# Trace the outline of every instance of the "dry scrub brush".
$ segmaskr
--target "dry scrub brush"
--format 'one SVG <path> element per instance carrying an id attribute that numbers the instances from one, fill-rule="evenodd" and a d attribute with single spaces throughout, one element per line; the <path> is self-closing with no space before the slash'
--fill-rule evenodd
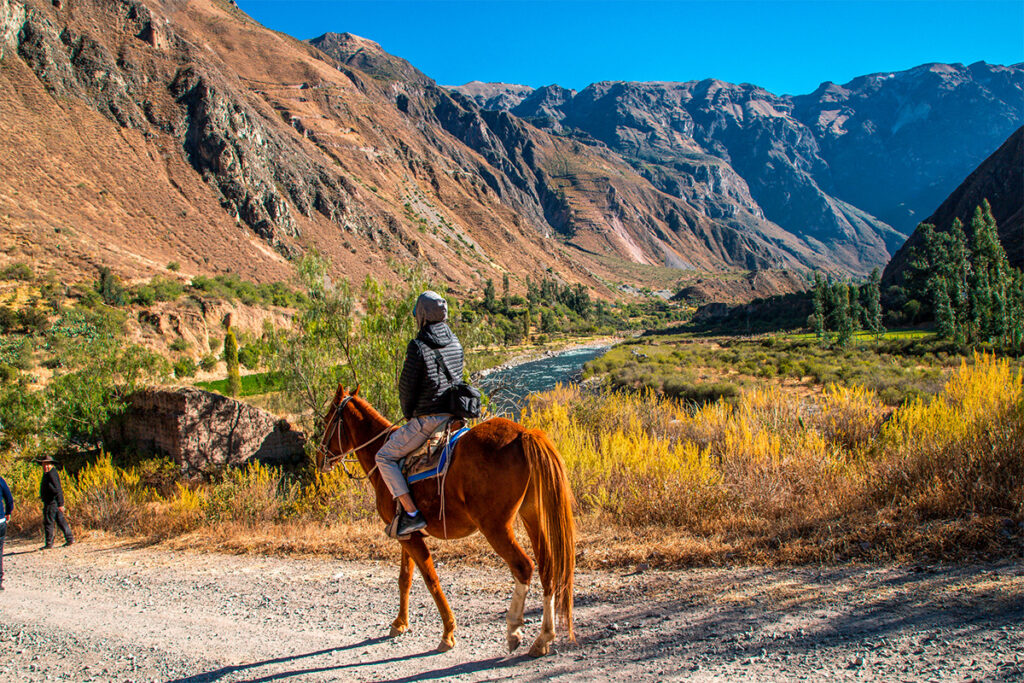
<path id="1" fill-rule="evenodd" d="M 747 561 L 766 562 L 833 561 L 853 556 L 886 559 L 928 556 L 952 559 L 978 555 L 1020 554 L 1024 502 L 1024 385 L 1020 368 L 985 354 L 961 365 L 938 395 L 891 409 L 870 390 L 830 385 L 822 394 L 796 400 L 775 386 L 745 391 L 736 401 L 699 405 L 681 403 L 650 391 L 586 394 L 573 385 L 536 395 L 522 417 L 525 425 L 548 431 L 565 459 L 579 509 L 582 566 L 647 562 L 674 564 Z M 210 482 L 175 482 L 170 463 L 148 461 L 122 469 L 105 456 L 64 479 L 70 516 L 73 525 L 157 540 L 175 538 L 174 544 L 234 551 L 325 552 L 349 558 L 392 557 L 393 543 L 382 538 L 369 487 L 341 472 L 289 474 L 257 463 L 227 470 Z M 23 461 L 7 468 L 6 476 L 20 502 L 14 530 L 37 531 L 40 468 Z M 480 539 L 438 546 L 443 557 L 490 557 Z"/>
<path id="2" fill-rule="evenodd" d="M 902 556 L 911 551 L 946 556 L 976 552 L 1019 552 L 1020 543 L 1003 534 L 994 520 L 1019 522 L 1024 514 L 1024 401 L 1020 369 L 1012 369 L 1008 361 L 982 355 L 960 368 L 936 397 L 914 400 L 892 411 L 869 389 L 831 385 L 819 396 L 796 400 L 772 386 L 745 392 L 737 402 L 692 406 L 647 392 L 585 395 L 577 387 L 563 387 L 534 397 L 523 421 L 549 432 L 565 458 L 581 512 L 655 535 L 689 535 L 718 542 L 719 556 L 755 559 L 827 560 L 854 554 Z M 964 548 L 951 547 L 951 532 L 966 539 Z"/>

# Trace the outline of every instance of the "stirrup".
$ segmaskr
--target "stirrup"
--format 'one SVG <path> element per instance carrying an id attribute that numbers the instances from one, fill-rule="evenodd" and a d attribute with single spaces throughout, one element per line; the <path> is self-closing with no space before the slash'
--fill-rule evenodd
<path id="1" fill-rule="evenodd" d="M 392 521 L 385 526 L 385 532 L 388 537 L 396 540 L 403 541 L 408 540 L 415 533 L 427 525 L 424 519 L 422 511 L 418 515 L 423 522 L 422 526 L 401 535 L 397 533 L 402 520 L 407 514 L 400 501 L 396 501 L 396 509 Z"/>

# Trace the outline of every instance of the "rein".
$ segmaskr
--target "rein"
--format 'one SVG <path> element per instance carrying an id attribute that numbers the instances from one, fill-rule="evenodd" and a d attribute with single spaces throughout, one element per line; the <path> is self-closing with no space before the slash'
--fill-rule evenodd
<path id="1" fill-rule="evenodd" d="M 343 471 L 351 480 L 367 480 L 377 468 L 376 465 L 361 477 L 349 471 L 348 464 L 361 464 L 357 457 L 352 457 L 361 449 L 373 443 L 389 433 L 394 429 L 394 424 L 388 427 L 367 441 L 340 454 L 331 454 L 330 447 L 334 432 L 338 434 L 339 443 L 341 443 L 341 436 L 344 429 L 344 423 L 341 417 L 341 412 L 353 397 L 347 395 L 340 403 L 336 405 L 333 417 L 325 430 L 324 436 L 317 448 L 317 453 L 323 456 L 323 469 L 340 461 Z"/>

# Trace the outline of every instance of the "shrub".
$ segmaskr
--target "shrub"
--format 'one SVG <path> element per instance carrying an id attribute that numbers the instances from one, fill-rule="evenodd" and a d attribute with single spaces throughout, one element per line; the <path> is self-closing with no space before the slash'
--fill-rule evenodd
<path id="1" fill-rule="evenodd" d="M 169 350 L 176 352 L 183 352 L 188 350 L 189 346 L 188 342 L 182 337 L 178 337 L 169 344 Z"/>
<path id="2" fill-rule="evenodd" d="M 238 361 L 240 365 L 249 369 L 255 370 L 259 368 L 260 364 L 261 355 L 259 346 L 249 344 L 238 349 Z"/>
<path id="3" fill-rule="evenodd" d="M 109 267 L 103 266 L 100 270 L 99 278 L 96 283 L 96 290 L 105 304 L 112 306 L 121 306 L 125 304 L 128 298 L 126 290 L 119 277 L 112 273 Z"/>
<path id="4" fill-rule="evenodd" d="M 181 378 L 190 377 L 194 376 L 197 370 L 197 366 L 194 360 L 189 357 L 184 357 L 174 362 L 173 366 L 173 370 L 176 377 Z"/>
<path id="5" fill-rule="evenodd" d="M 212 354 L 207 354 L 200 360 L 199 367 L 204 371 L 209 372 L 213 370 L 216 366 L 218 361 L 216 357 Z"/>
<path id="6" fill-rule="evenodd" d="M 8 265 L 0 270 L 0 279 L 5 280 L 17 280 L 30 282 L 34 280 L 35 276 L 33 270 L 27 263 L 17 262 Z"/>

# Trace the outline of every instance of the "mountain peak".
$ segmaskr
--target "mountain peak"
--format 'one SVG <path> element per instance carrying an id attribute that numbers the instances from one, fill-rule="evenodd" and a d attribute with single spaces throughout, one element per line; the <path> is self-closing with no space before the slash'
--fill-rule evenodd
<path id="1" fill-rule="evenodd" d="M 405 60 L 387 52 L 376 42 L 348 32 L 337 33 L 328 32 L 307 42 L 342 64 L 358 69 L 378 79 L 391 81 L 402 80 L 413 82 L 421 85 L 432 84 L 432 80 Z"/>

